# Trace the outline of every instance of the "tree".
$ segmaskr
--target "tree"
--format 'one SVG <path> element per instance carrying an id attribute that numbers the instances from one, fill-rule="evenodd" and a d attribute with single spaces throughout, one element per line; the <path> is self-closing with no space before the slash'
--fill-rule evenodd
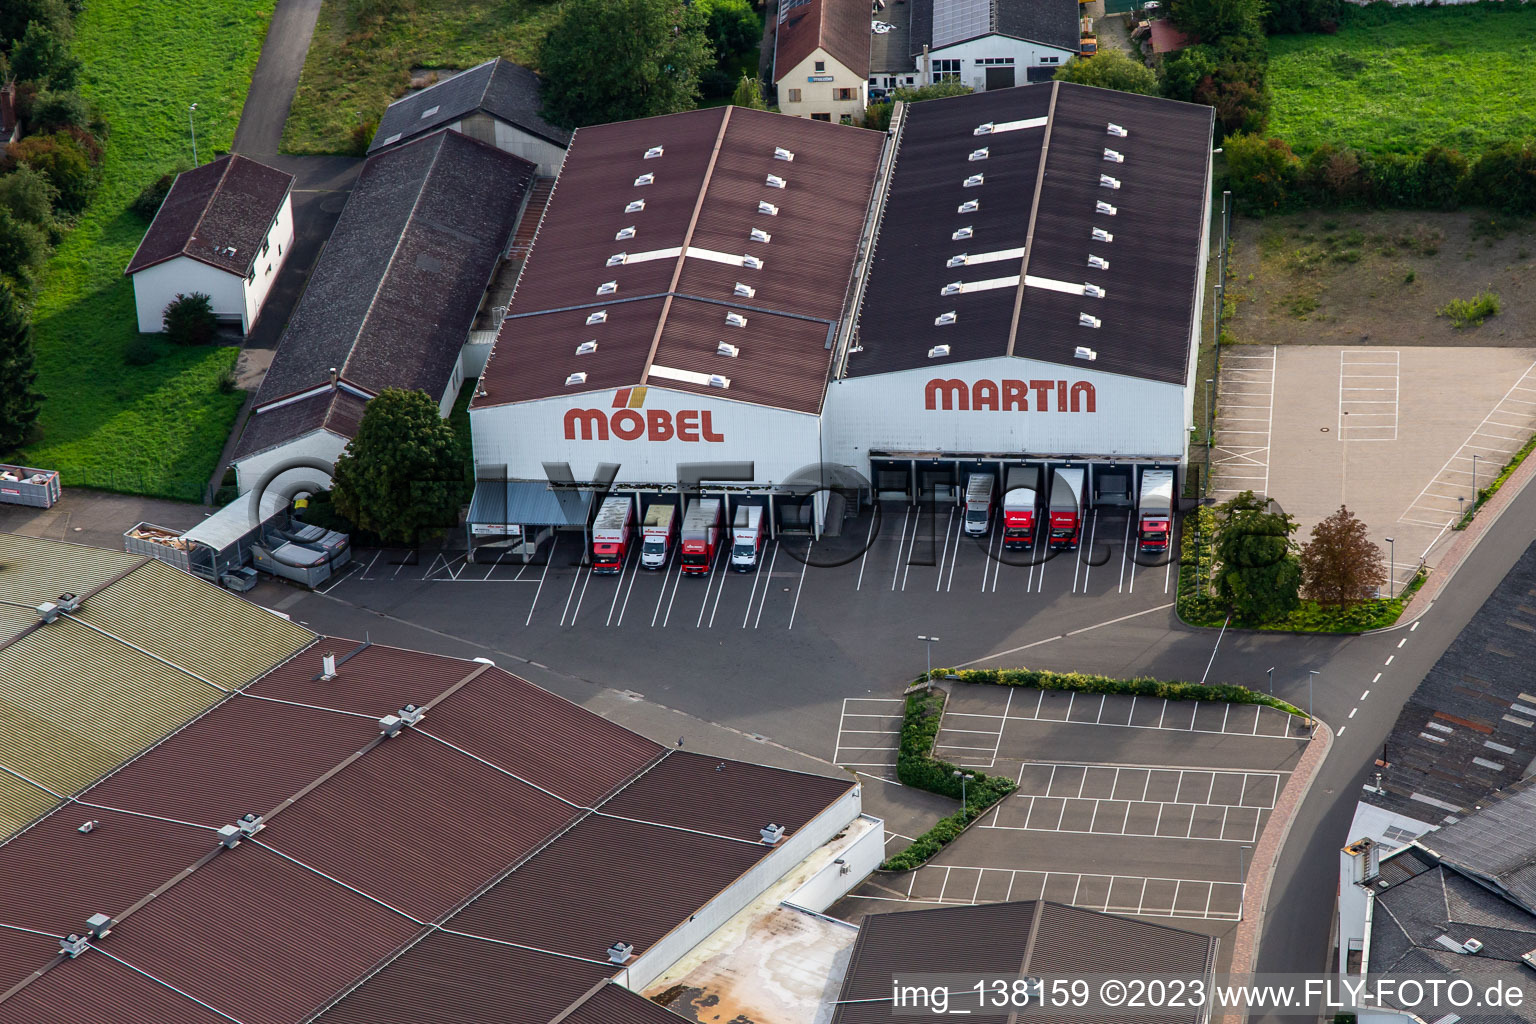
<path id="1" fill-rule="evenodd" d="M 697 5 L 704 10 L 704 32 L 715 51 L 716 61 L 722 69 L 729 70 L 741 59 L 752 54 L 761 44 L 763 32 L 762 20 L 748 0 L 699 0 Z"/>
<path id="2" fill-rule="evenodd" d="M 760 110 L 766 109 L 762 98 L 760 82 L 754 77 L 744 74 L 737 85 L 731 101 L 732 105 Z"/>
<path id="3" fill-rule="evenodd" d="M 70 52 L 65 33 L 40 21 L 33 21 L 27 25 L 25 33 L 13 46 L 10 59 L 13 77 L 21 81 L 35 82 L 50 89 L 60 91 L 74 89 L 81 64 Z"/>
<path id="4" fill-rule="evenodd" d="M 1156 73 L 1150 68 L 1122 52 L 1114 50 L 1104 50 L 1090 57 L 1073 57 L 1054 75 L 1057 80 L 1146 95 L 1156 95 L 1159 91 Z"/>
<path id="5" fill-rule="evenodd" d="M 1262 24 L 1265 11 L 1265 0 L 1172 0 L 1169 12 L 1172 20 L 1183 32 L 1197 37 L 1204 43 L 1215 43 L 1233 36 L 1256 36 L 1262 38 Z"/>
<path id="6" fill-rule="evenodd" d="M 1301 571 L 1291 536 L 1296 528 L 1294 518 L 1285 513 L 1269 511 L 1268 499 L 1255 496 L 1251 490 L 1217 507 L 1218 521 L 1215 539 L 1215 554 L 1220 565 L 1215 578 L 1216 592 L 1236 620 L 1251 623 L 1269 622 L 1283 617 L 1298 608 Z"/>
<path id="7" fill-rule="evenodd" d="M 1162 58 L 1160 67 L 1162 83 L 1162 93 L 1165 97 L 1186 102 L 1194 102 L 1202 81 L 1213 76 L 1218 68 L 1218 59 L 1212 48 L 1204 45 L 1193 45 Z"/>
<path id="8" fill-rule="evenodd" d="M 9 452 L 23 443 L 30 433 L 37 417 L 42 397 L 33 389 L 36 379 L 30 321 L 15 293 L 6 283 L 0 281 L 0 380 L 5 383 L 0 389 L 0 453 Z"/>
<path id="9" fill-rule="evenodd" d="M 147 222 L 152 221 L 158 212 L 179 174 L 190 168 L 190 164 L 179 162 L 176 169 L 165 173 L 143 188 L 139 194 L 130 205 L 130 209 Z"/>
<path id="10" fill-rule="evenodd" d="M 22 37 L 30 23 L 39 23 L 58 32 L 68 32 L 70 23 L 68 8 L 62 0 L 5 0 L 0 6 L 0 44 L 7 44 Z"/>
<path id="11" fill-rule="evenodd" d="M 1300 170 L 1300 162 L 1286 143 L 1278 139 L 1266 139 L 1260 136 L 1239 134 L 1227 137 L 1224 143 L 1229 178 L 1236 200 L 1246 212 L 1257 215 L 1284 209 L 1295 197 Z"/>
<path id="12" fill-rule="evenodd" d="M 210 297 L 206 294 L 194 292 L 190 294 L 178 294 L 163 310 L 163 326 L 168 340 L 174 344 L 183 345 L 204 345 L 213 341 L 217 331 L 217 320 L 212 310 Z"/>
<path id="13" fill-rule="evenodd" d="M 700 75 L 714 64 L 714 54 L 704 31 L 704 11 L 681 0 L 568 0 L 539 48 L 539 67 L 545 79 L 544 114 L 554 123 L 569 127 L 633 119 L 693 109 L 698 102 Z"/>
<path id="14" fill-rule="evenodd" d="M 28 166 L 18 166 L 0 178 L 0 207 L 19 220 L 50 232 L 55 228 L 53 210 L 58 198 L 57 190 L 41 173 Z"/>
<path id="15" fill-rule="evenodd" d="M 387 388 L 367 404 L 355 437 L 336 463 L 330 499 L 338 513 L 358 527 L 391 542 L 415 543 L 423 532 L 451 526 L 471 489 L 466 464 L 467 455 L 452 427 L 440 415 L 437 403 L 424 392 Z"/>
<path id="16" fill-rule="evenodd" d="M 59 132 L 52 135 L 27 137 L 9 146 L 10 155 L 18 162 L 41 173 L 57 191 L 59 209 L 73 214 L 82 210 L 88 201 L 96 179 L 90 155 L 79 139 L 66 132 Z"/>
<path id="17" fill-rule="evenodd" d="M 1352 604 L 1373 597 L 1387 579 L 1380 547 L 1369 539 L 1365 524 L 1342 505 L 1337 511 L 1313 527 L 1310 541 L 1301 549 L 1300 560 L 1305 596 L 1324 605 Z"/>
<path id="18" fill-rule="evenodd" d="M 44 91 L 38 95 L 33 103 L 29 119 L 29 129 L 39 133 L 50 133 L 69 127 L 88 129 L 92 115 L 86 102 L 78 93 L 71 91 Z"/>
<path id="19" fill-rule="evenodd" d="M 43 230 L 12 215 L 9 210 L 0 208 L 0 273 L 21 291 L 29 290 L 33 282 L 33 275 L 48 254 L 48 239 Z M 0 389 L 6 385 L 0 377 Z"/>

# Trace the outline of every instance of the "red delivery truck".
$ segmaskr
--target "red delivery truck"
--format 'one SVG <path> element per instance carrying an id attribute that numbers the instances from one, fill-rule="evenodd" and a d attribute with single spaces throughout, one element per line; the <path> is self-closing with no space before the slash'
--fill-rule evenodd
<path id="1" fill-rule="evenodd" d="M 1054 470 L 1049 505 L 1049 545 L 1051 549 L 1074 549 L 1078 547 L 1084 515 L 1085 471 L 1081 468 L 1058 468 Z"/>
<path id="2" fill-rule="evenodd" d="M 622 571 L 633 522 L 633 501 L 628 497 L 609 497 L 603 501 L 594 520 L 591 533 L 592 543 L 592 572 L 602 574 L 616 574 Z"/>
<path id="3" fill-rule="evenodd" d="M 1040 480 L 1040 467 L 1022 467 L 1009 467 L 1006 474 L 1006 488 L 1003 504 L 1004 529 L 1003 546 L 1009 549 L 1024 549 L 1031 546 L 1034 539 L 1036 513 L 1039 502 Z"/>
<path id="4" fill-rule="evenodd" d="M 681 571 L 688 574 L 706 575 L 711 571 L 721 532 L 722 500 L 705 498 L 694 501 L 688 508 L 683 520 L 681 532 Z"/>
<path id="5" fill-rule="evenodd" d="M 1170 469 L 1152 469 L 1144 472 L 1138 509 L 1138 534 L 1141 550 L 1156 553 L 1166 552 L 1169 547 L 1171 531 L 1174 472 Z"/>

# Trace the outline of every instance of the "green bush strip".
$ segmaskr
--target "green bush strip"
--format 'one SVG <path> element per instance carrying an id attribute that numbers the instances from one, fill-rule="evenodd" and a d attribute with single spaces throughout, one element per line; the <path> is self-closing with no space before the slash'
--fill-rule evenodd
<path id="1" fill-rule="evenodd" d="M 897 765 L 898 780 L 904 785 L 959 799 L 962 795 L 961 780 L 953 776 L 958 766 L 933 756 L 932 750 L 941 723 L 945 697 L 942 691 L 927 689 L 910 694 L 907 698 Z M 1000 776 L 989 776 L 977 771 L 968 771 L 974 777 L 964 783 L 965 804 L 958 812 L 942 819 L 900 853 L 888 859 L 881 868 L 890 871 L 910 871 L 922 865 L 960 835 L 967 826 L 1016 789 L 1015 782 Z"/>
<path id="2" fill-rule="evenodd" d="M 946 678 L 968 683 L 987 684 L 1098 694 L 1118 694 L 1174 700 L 1191 700 L 1267 706 L 1304 718 L 1306 714 L 1284 700 L 1240 686 L 1228 684 L 1209 685 L 1184 681 L 1168 681 L 1145 677 L 1125 679 L 1075 672 L 1070 673 L 1016 668 L 1008 669 L 934 670 L 934 678 Z"/>
<path id="3" fill-rule="evenodd" d="M 1424 581 L 1427 572 L 1422 567 L 1394 597 L 1369 600 L 1346 606 L 1325 606 L 1313 601 L 1303 600 L 1300 607 L 1285 618 L 1270 623 L 1254 624 L 1234 620 L 1231 624 L 1239 627 L 1275 631 L 1354 634 L 1391 626 L 1398 620 L 1410 599 Z M 1186 517 L 1182 545 L 1179 585 L 1176 608 L 1180 619 L 1188 625 L 1213 628 L 1222 627 L 1227 613 L 1210 593 L 1210 584 L 1215 565 L 1213 542 L 1216 526 L 1215 512 L 1208 507 L 1200 507 Z M 1532 446 L 1529 442 L 1489 489 L 1490 495 Z"/>
<path id="4" fill-rule="evenodd" d="M 1499 491 L 1503 484 L 1523 462 L 1536 446 L 1536 435 L 1533 435 L 1508 461 L 1489 485 L 1478 490 L 1472 505 L 1452 527 L 1453 530 L 1464 530 L 1469 526 L 1478 510 Z"/>

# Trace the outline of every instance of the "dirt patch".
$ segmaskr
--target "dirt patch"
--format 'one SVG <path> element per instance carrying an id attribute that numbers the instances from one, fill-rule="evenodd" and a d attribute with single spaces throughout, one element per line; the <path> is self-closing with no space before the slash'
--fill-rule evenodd
<path id="1" fill-rule="evenodd" d="M 1228 278 L 1226 330 L 1236 342 L 1266 344 L 1346 344 L 1512 346 L 1536 342 L 1536 225 L 1483 214 L 1404 212 L 1315 212 L 1234 222 L 1233 254 Z M 1500 312 L 1478 327 L 1458 329 L 1436 312 L 1454 299 L 1469 299 L 1486 290 L 1499 295 Z"/>

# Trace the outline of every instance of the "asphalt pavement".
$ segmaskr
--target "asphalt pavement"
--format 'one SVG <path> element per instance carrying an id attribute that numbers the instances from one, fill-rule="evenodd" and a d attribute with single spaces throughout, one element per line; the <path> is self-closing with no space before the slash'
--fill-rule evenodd
<path id="1" fill-rule="evenodd" d="M 260 159 L 279 153 L 283 131 L 322 4 L 321 0 L 279 0 L 273 14 L 232 145 L 234 152 Z"/>

